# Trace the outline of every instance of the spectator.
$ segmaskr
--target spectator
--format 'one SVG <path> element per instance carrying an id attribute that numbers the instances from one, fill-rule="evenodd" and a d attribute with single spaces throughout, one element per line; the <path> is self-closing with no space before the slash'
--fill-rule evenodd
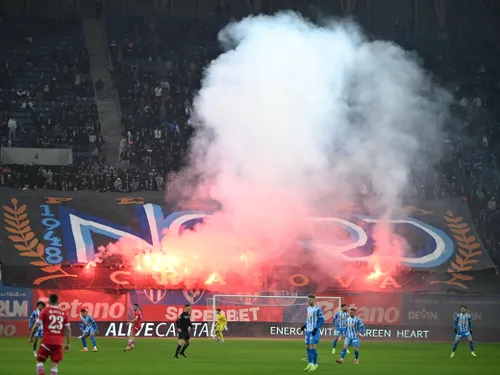
<path id="1" fill-rule="evenodd" d="M 102 15 L 103 5 L 102 0 L 96 0 L 95 3 L 96 18 L 99 19 L 101 19 Z"/>
<path id="2" fill-rule="evenodd" d="M 496 201 L 494 197 L 491 197 L 489 201 L 488 202 L 487 207 L 490 212 L 492 212 L 496 210 Z"/>
<path id="3" fill-rule="evenodd" d="M 154 131 L 154 137 L 156 142 L 160 142 L 160 141 L 162 138 L 162 131 L 158 128 L 160 127 L 156 127 L 156 129 Z"/>
<path id="4" fill-rule="evenodd" d="M 460 106 L 466 108 L 468 108 L 469 104 L 469 101 L 467 97 L 463 97 L 460 101 Z"/>
<path id="5" fill-rule="evenodd" d="M 122 181 L 120 177 L 117 177 L 114 183 L 114 187 L 115 191 L 120 192 L 124 191 L 123 190 Z"/>
<path id="6" fill-rule="evenodd" d="M 8 122 L 8 131 L 9 129 L 8 137 L 10 140 L 16 137 L 17 123 L 16 119 L 14 118 L 10 118 Z"/>
<path id="7" fill-rule="evenodd" d="M 97 138 L 95 134 L 94 134 L 92 130 L 89 134 L 89 143 L 92 150 L 96 147 L 96 142 Z"/>
<path id="8" fill-rule="evenodd" d="M 96 81 L 95 87 L 96 87 L 97 100 L 102 100 L 104 97 L 103 92 L 104 88 L 104 84 L 100 78 Z"/>
<path id="9" fill-rule="evenodd" d="M 126 138 L 122 138 L 120 142 L 119 148 L 118 161 L 121 161 L 121 156 L 122 154 L 125 150 L 127 146 L 127 140 Z"/>
<path id="10" fill-rule="evenodd" d="M 162 91 L 163 93 L 162 87 L 163 86 L 159 85 L 154 88 L 154 93 L 156 97 L 157 101 L 158 100 L 162 97 Z"/>
<path id="11" fill-rule="evenodd" d="M 488 140 L 487 136 L 485 134 L 482 139 L 482 141 L 483 147 L 487 148 L 489 143 Z"/>
<path id="12" fill-rule="evenodd" d="M 166 78 L 162 80 L 160 84 L 161 87 L 164 92 L 170 90 L 170 85 L 167 79 Z"/>
<path id="13" fill-rule="evenodd" d="M 78 72 L 75 76 L 75 79 L 74 84 L 75 88 L 79 89 L 81 87 L 82 83 L 82 79 L 83 79 L 81 74 L 79 73 Z"/>

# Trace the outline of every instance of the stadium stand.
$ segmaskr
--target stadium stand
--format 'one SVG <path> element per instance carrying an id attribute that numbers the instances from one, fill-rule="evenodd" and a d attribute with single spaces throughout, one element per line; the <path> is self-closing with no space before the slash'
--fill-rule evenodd
<path id="1" fill-rule="evenodd" d="M 73 149 L 75 159 L 85 159 L 97 154 L 103 142 L 95 104 L 93 87 L 89 74 L 89 58 L 85 47 L 80 21 L 75 19 L 65 20 L 50 18 L 44 19 L 29 17 L 21 18 L 5 18 L 0 21 L 0 46 L 2 53 L 2 68 L 0 72 L 0 88 L 2 120 L 7 122 L 7 126 L 2 126 L 0 134 L 2 146 L 50 148 L 55 147 L 69 147 Z"/>
<path id="2" fill-rule="evenodd" d="M 43 187 L 62 190 L 89 189 L 96 191 L 130 191 L 163 189 L 165 177 L 182 166 L 192 129 L 189 124 L 192 98 L 200 84 L 203 67 L 219 53 L 216 41 L 217 31 L 232 18 L 231 10 L 227 7 L 208 22 L 173 18 L 171 22 L 140 16 L 113 16 L 106 19 L 111 61 L 110 68 L 121 105 L 123 133 L 117 167 L 114 160 L 104 160 L 91 152 L 90 137 L 95 136 L 94 145 L 98 150 L 103 141 L 98 120 L 87 56 L 79 22 L 31 19 L 3 19 L 0 24 L 3 36 L 9 31 L 10 38 L 1 38 L 2 61 L 0 73 L 1 92 L 0 131 L 2 145 L 49 147 L 62 144 L 72 146 L 83 159 L 68 167 L 18 166 L 3 166 L 0 175 L 0 185 L 30 189 Z M 499 145 L 500 72 L 496 62 L 500 56 L 493 46 L 487 44 L 423 42 L 419 39 L 408 42 L 407 38 L 397 41 L 421 55 L 427 68 L 434 73 L 436 82 L 451 89 L 457 98 L 454 124 L 444 140 L 446 152 L 439 170 L 428 176 L 415 176 L 414 187 L 407 195 L 428 199 L 460 196 L 469 206 L 476 219 L 479 231 L 494 260 L 500 263 L 500 239 L 496 229 L 500 225 L 499 189 Z"/>
<path id="3" fill-rule="evenodd" d="M 144 19 L 131 18 L 124 20 L 108 20 L 108 37 L 111 41 L 110 49 L 113 65 L 113 75 L 118 92 L 123 115 L 122 119 L 125 141 L 120 148 L 120 159 L 124 161 L 162 171 L 177 170 L 182 163 L 186 142 L 190 135 L 188 120 L 193 93 L 199 88 L 201 77 L 201 69 L 214 54 L 210 55 L 216 44 L 215 32 L 211 33 L 213 37 L 208 42 L 206 36 L 208 27 L 200 27 L 187 23 L 173 23 L 156 28 L 155 22 L 145 22 Z"/>

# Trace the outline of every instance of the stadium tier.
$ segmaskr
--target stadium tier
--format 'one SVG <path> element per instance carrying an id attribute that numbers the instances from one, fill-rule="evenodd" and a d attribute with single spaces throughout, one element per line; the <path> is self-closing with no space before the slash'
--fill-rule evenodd
<path id="1" fill-rule="evenodd" d="M 100 131 L 92 81 L 89 74 L 89 57 L 86 49 L 80 20 L 41 19 L 34 17 L 21 18 L 3 18 L 0 24 L 3 37 L 0 42 L 3 63 L 2 76 L 3 83 L 1 89 L 3 120 L 8 125 L 1 137 L 2 147 L 43 148 L 72 148 L 76 159 L 88 159 L 91 154 L 89 134 L 98 134 Z"/>

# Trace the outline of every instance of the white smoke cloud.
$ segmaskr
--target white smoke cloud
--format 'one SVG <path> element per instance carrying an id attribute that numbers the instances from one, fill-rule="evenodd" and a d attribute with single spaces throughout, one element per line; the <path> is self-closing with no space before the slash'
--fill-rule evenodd
<path id="1" fill-rule="evenodd" d="M 319 28 L 291 12 L 273 16 L 251 17 L 230 25 L 220 32 L 219 39 L 227 51 L 209 65 L 194 107 L 198 128 L 191 146 L 191 167 L 209 177 L 203 185 L 203 192 L 210 191 L 210 197 L 222 203 L 223 209 L 206 228 L 225 227 L 237 238 L 254 237 L 273 239 L 277 247 L 292 233 L 304 232 L 304 223 L 292 225 L 282 219 L 319 212 L 318 196 L 326 194 L 330 200 L 345 202 L 367 182 L 378 195 L 373 205 L 379 213 L 389 216 L 400 209 L 411 169 L 423 170 L 432 167 L 431 161 L 438 154 L 441 124 L 447 117 L 448 96 L 444 91 L 433 89 L 429 78 L 413 56 L 390 42 L 368 41 L 356 25 L 349 22 L 334 22 Z"/>
<path id="2" fill-rule="evenodd" d="M 413 57 L 393 43 L 367 40 L 357 26 L 348 22 L 334 22 L 322 27 L 311 24 L 292 12 L 272 16 L 251 17 L 229 25 L 220 33 L 219 38 L 227 50 L 207 67 L 200 91 L 194 102 L 193 122 L 197 127 L 191 145 L 189 166 L 184 172 L 191 182 L 193 176 L 204 176 L 195 193 L 199 199 L 209 197 L 220 202 L 224 208 L 195 233 L 186 235 L 172 246 L 167 236 L 165 247 L 182 249 L 182 257 L 205 254 L 204 264 L 216 263 L 220 270 L 238 270 L 241 253 L 231 257 L 231 251 L 251 251 L 255 260 L 262 260 L 274 249 L 283 248 L 298 236 L 314 237 L 314 230 L 299 219 L 319 212 L 333 203 L 343 203 L 351 200 L 364 184 L 372 186 L 377 195 L 374 206 L 378 213 L 388 216 L 401 209 L 401 199 L 408 186 L 410 169 L 429 169 L 431 158 L 438 154 L 441 124 L 446 117 L 449 98 L 445 92 L 432 88 L 429 79 Z M 170 186 L 183 186 L 179 179 Z"/>
<path id="3" fill-rule="evenodd" d="M 333 23 L 325 27 L 316 27 L 291 12 L 274 16 L 253 17 L 230 25 L 220 33 L 219 38 L 228 50 L 208 66 L 201 90 L 195 102 L 195 115 L 201 125 L 192 144 L 192 163 L 198 171 L 217 175 L 212 186 L 212 197 L 237 211 L 255 198 L 251 205 L 274 204 L 275 199 L 288 193 L 300 204 L 308 207 L 320 188 L 328 187 L 345 196 L 361 186 L 349 186 L 355 176 L 371 182 L 381 201 L 381 205 L 388 213 L 399 207 L 401 195 L 407 186 L 410 168 L 422 169 L 429 166 L 428 150 L 438 151 L 441 122 L 446 118 L 448 98 L 444 92 L 432 89 L 430 81 L 413 57 L 397 46 L 388 42 L 369 42 L 355 25 L 348 23 Z M 234 189 L 234 182 L 244 189 Z"/>

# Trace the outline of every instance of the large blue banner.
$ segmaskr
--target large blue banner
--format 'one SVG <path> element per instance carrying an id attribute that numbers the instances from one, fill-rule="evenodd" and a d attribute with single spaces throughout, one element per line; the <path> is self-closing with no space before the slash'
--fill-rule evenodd
<path id="1" fill-rule="evenodd" d="M 216 210 L 178 210 L 164 204 L 164 197 L 157 193 L 145 193 L 140 196 L 124 196 L 120 194 L 99 194 L 91 192 L 57 192 L 58 196 L 47 196 L 46 192 L 34 191 L 27 193 L 12 189 L 3 188 L 0 202 L 5 225 L 0 230 L 2 272 L 5 284 L 14 286 L 71 289 L 184 289 L 188 287 L 205 288 L 234 293 L 255 290 L 255 285 L 242 288 L 241 284 L 251 276 L 260 292 L 274 287 L 280 290 L 303 288 L 315 290 L 319 287 L 347 291 L 380 291 L 390 285 L 399 291 L 439 291 L 454 289 L 484 291 L 482 282 L 474 282 L 480 275 L 476 271 L 492 268 L 493 264 L 475 230 L 468 208 L 458 200 L 427 201 L 405 207 L 398 217 L 391 218 L 390 224 L 403 249 L 400 265 L 415 271 L 425 271 L 425 274 L 406 273 L 372 282 L 361 276 L 362 272 L 354 274 L 345 267 L 333 274 L 320 274 L 313 269 L 308 271 L 299 264 L 286 264 L 288 248 L 284 246 L 268 252 L 269 258 L 254 268 L 271 264 L 276 267 L 263 273 L 259 270 L 242 278 L 240 269 L 222 277 L 215 269 L 205 270 L 195 285 L 185 284 L 178 274 L 184 270 L 154 269 L 138 271 L 137 267 L 129 264 L 116 270 L 117 263 L 123 265 L 124 259 L 117 256 L 100 263 L 90 272 L 82 266 L 96 261 L 96 252 L 101 247 L 125 237 L 130 238 L 138 248 L 146 249 L 158 247 L 165 235 L 178 236 L 210 220 Z M 308 257 L 366 268 L 375 250 L 374 230 L 381 217 L 370 215 L 365 206 L 352 204 L 349 209 L 326 213 L 320 217 L 305 218 L 313 226 L 340 233 L 339 238 L 295 238 L 290 245 L 297 253 L 296 259 Z M 240 259 L 241 254 L 236 251 L 231 256 Z M 148 301 L 157 300 L 159 296 L 152 296 Z M 181 301 L 185 295 L 179 294 Z"/>

